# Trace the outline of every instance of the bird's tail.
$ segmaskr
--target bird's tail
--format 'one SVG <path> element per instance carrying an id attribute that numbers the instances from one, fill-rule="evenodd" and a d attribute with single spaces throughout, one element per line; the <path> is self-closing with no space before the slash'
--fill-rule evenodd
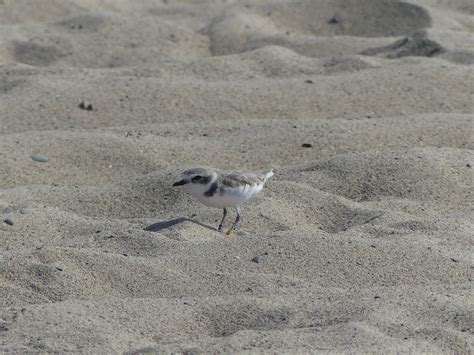
<path id="1" fill-rule="evenodd" d="M 273 168 L 271 169 L 270 170 L 263 173 L 264 181 L 265 182 L 269 179 L 274 175 L 273 170 Z"/>

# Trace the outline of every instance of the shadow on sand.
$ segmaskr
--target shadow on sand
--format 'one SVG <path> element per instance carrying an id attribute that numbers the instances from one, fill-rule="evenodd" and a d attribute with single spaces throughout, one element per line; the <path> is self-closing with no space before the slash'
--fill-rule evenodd
<path id="1" fill-rule="evenodd" d="M 217 231 L 218 231 L 216 228 L 209 226 L 188 218 L 184 217 L 180 217 L 178 218 L 166 221 L 158 222 L 150 225 L 143 229 L 147 231 L 158 232 L 164 229 L 166 229 L 176 225 L 187 221 L 188 222 L 194 223 L 199 225 L 210 230 Z"/>

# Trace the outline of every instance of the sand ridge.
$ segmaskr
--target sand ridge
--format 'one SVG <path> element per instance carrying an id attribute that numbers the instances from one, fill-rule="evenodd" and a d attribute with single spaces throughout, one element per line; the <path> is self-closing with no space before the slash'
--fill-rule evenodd
<path id="1" fill-rule="evenodd" d="M 82 0 L 4 1 L 0 1 L 0 296 L 0 352 L 197 353 L 471 353 L 474 347 L 472 301 L 473 157 L 474 8 L 468 0 L 352 1 L 300 1 Z M 202 206 L 182 190 L 171 186 L 182 169 L 197 166 L 262 171 L 274 166 L 275 175 L 261 194 L 242 209 L 243 222 L 233 238 L 226 237 L 215 230 L 222 211 Z M 47 162 L 33 161 L 33 154 L 45 155 Z"/>

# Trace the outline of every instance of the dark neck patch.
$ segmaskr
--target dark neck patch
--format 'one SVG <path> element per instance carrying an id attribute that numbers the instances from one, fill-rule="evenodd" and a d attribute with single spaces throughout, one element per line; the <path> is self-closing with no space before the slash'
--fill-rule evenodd
<path id="1" fill-rule="evenodd" d="M 196 177 L 194 177 L 191 179 L 193 183 L 197 183 L 201 184 L 206 185 L 211 181 L 211 177 L 209 176 L 199 176 L 199 179 L 196 179 Z"/>
<path id="2" fill-rule="evenodd" d="M 212 197 L 216 192 L 218 188 L 218 184 L 219 183 L 215 182 L 210 186 L 209 190 L 205 191 L 204 194 L 207 197 Z"/>

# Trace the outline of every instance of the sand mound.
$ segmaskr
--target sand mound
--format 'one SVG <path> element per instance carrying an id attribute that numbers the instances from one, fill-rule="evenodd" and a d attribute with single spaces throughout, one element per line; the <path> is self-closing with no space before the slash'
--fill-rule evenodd
<path id="1" fill-rule="evenodd" d="M 446 51 L 444 48 L 434 41 L 427 39 L 422 35 L 416 35 L 412 38 L 405 37 L 386 47 L 370 49 L 363 51 L 362 54 L 369 55 L 374 55 L 382 53 L 386 53 L 385 56 L 392 59 L 407 56 L 423 56 L 430 57 L 442 54 Z"/>
<path id="2" fill-rule="evenodd" d="M 3 123 L 0 132 L 9 133 L 31 130 L 41 130 L 109 127 L 160 123 L 189 121 L 189 116 L 205 122 L 237 119 L 241 117 L 248 119 L 272 118 L 276 119 L 343 118 L 360 118 L 374 115 L 378 117 L 440 112 L 470 113 L 472 105 L 470 84 L 474 77 L 472 70 L 440 60 L 432 60 L 423 65 L 417 65 L 418 60 L 413 60 L 402 66 L 395 64 L 386 64 L 390 70 L 350 71 L 345 75 L 312 76 L 241 81 L 209 81 L 193 79 L 173 80 L 152 76 L 119 75 L 92 71 L 84 77 L 70 73 L 49 75 L 45 81 L 42 75 L 15 75 L 15 69 L 7 70 L 7 82 L 21 77 L 22 82 L 3 95 L 2 100 L 5 104 L 0 107 Z M 80 109 L 79 105 L 85 99 L 93 105 L 92 111 Z M 222 105 L 226 105 L 226 112 L 222 115 Z M 391 97 L 389 102 L 383 101 L 387 95 Z M 397 71 L 397 76 L 392 75 L 392 71 Z"/>
<path id="3" fill-rule="evenodd" d="M 342 35 L 364 37 L 387 37 L 400 35 L 431 26 L 430 14 L 423 8 L 406 2 L 369 0 L 357 1 L 353 0 L 349 1 L 340 0 L 334 1 L 319 0 L 319 1 L 304 2 L 302 6 L 297 7 L 285 2 L 273 4 L 266 4 L 257 9 L 259 13 L 264 13 L 274 21 L 279 28 L 284 28 L 290 31 L 319 36 L 327 36 Z"/>
<path id="4" fill-rule="evenodd" d="M 431 20 L 427 11 L 420 7 L 408 3 L 388 1 L 368 1 L 308 1 L 296 6 L 284 2 L 268 3 L 261 5 L 250 4 L 230 10 L 225 14 L 214 19 L 206 30 L 211 42 L 211 52 L 215 55 L 219 55 L 242 52 L 270 44 L 276 44 L 295 49 L 303 46 L 315 47 L 311 56 L 319 56 L 326 55 L 329 51 L 349 45 L 347 41 L 343 43 L 334 36 L 375 37 L 387 37 L 407 34 L 430 26 Z M 359 41 L 359 46 L 369 43 L 367 39 L 359 39 L 353 38 L 352 42 Z M 316 37 L 330 37 L 323 45 Z M 310 55 L 307 49 L 299 48 L 306 55 Z"/>
<path id="5" fill-rule="evenodd" d="M 474 157 L 471 151 L 454 149 L 441 149 L 425 148 L 406 151 L 386 151 L 335 157 L 301 169 L 299 178 L 306 181 L 311 180 L 313 186 L 317 186 L 323 190 L 333 192 L 355 201 L 365 201 L 387 196 L 420 200 L 427 199 L 441 200 L 447 204 L 453 203 L 455 207 L 467 206 L 472 198 L 469 193 L 472 172 L 469 167 Z M 419 176 L 423 176 L 423 180 L 419 180 Z"/>

